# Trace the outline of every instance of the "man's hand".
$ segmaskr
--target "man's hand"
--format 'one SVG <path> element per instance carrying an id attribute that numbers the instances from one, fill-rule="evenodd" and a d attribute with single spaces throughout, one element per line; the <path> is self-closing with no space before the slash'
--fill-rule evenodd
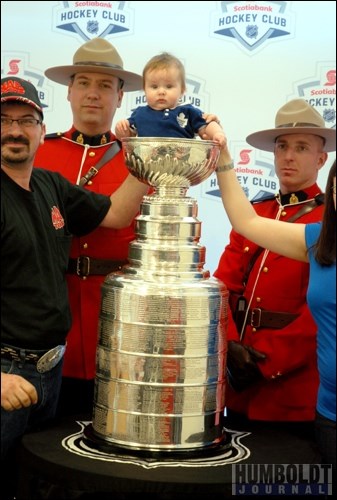
<path id="1" fill-rule="evenodd" d="M 33 385 L 21 376 L 12 374 L 1 373 L 1 407 L 8 412 L 30 406 L 37 403 L 38 399 L 37 391 Z"/>
<path id="2" fill-rule="evenodd" d="M 258 367 L 257 362 L 266 358 L 266 355 L 256 350 L 252 346 L 247 346 L 235 341 L 228 341 L 227 364 L 227 374 L 229 383 L 234 390 L 238 392 L 242 391 L 262 378 L 262 375 Z"/>

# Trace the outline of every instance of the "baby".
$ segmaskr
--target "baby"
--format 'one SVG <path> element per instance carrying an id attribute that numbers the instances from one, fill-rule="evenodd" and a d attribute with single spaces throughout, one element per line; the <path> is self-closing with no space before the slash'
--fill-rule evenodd
<path id="1" fill-rule="evenodd" d="M 226 138 L 223 130 L 213 115 L 204 115 L 202 111 L 191 104 L 179 104 L 180 99 L 186 91 L 185 74 L 185 69 L 181 61 L 171 54 L 165 52 L 150 59 L 143 70 L 143 86 L 147 101 L 147 105 L 136 108 L 128 119 L 124 119 L 117 122 L 115 130 L 116 137 L 120 140 L 124 137 L 163 137 L 194 138 L 197 133 L 202 138 L 214 141 L 220 146 L 224 146 Z M 207 117 L 212 121 L 206 121 Z"/>

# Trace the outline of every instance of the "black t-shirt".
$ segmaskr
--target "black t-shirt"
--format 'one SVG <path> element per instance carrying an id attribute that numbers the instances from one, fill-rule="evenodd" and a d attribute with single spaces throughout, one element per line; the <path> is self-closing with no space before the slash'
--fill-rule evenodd
<path id="1" fill-rule="evenodd" d="M 1 341 L 7 344 L 28 349 L 48 349 L 64 342 L 71 325 L 71 318 L 65 274 L 67 267 L 72 234 L 79 236 L 89 233 L 99 225 L 107 213 L 111 204 L 110 197 L 87 191 L 72 184 L 58 173 L 34 167 L 31 179 L 31 191 L 24 190 L 2 171 L 1 176 L 1 323 Z"/>

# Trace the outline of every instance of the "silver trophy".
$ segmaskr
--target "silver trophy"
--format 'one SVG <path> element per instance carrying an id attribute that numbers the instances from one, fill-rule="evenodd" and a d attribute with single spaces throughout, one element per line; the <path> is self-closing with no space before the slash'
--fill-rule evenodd
<path id="1" fill-rule="evenodd" d="M 181 452 L 223 446 L 226 437 L 223 426 L 225 399 L 226 331 L 228 292 L 224 284 L 203 270 L 206 248 L 200 245 L 201 223 L 197 217 L 197 201 L 185 195 L 189 187 L 200 183 L 211 175 L 216 166 L 220 148 L 210 141 L 161 138 L 129 138 L 123 140 L 123 151 L 128 170 L 141 181 L 150 185 L 153 192 L 143 198 L 139 215 L 136 219 L 136 239 L 129 244 L 129 264 L 120 271 L 108 275 L 103 283 L 97 352 L 95 388 L 91 436 L 96 442 L 134 450 L 157 452 Z"/>

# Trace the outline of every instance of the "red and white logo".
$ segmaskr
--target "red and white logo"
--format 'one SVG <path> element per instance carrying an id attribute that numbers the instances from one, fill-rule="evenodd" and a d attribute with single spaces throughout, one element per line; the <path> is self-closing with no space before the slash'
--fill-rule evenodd
<path id="1" fill-rule="evenodd" d="M 64 220 L 58 208 L 59 207 L 53 206 L 51 212 L 51 216 L 53 225 L 57 230 L 63 228 L 65 224 Z"/>

